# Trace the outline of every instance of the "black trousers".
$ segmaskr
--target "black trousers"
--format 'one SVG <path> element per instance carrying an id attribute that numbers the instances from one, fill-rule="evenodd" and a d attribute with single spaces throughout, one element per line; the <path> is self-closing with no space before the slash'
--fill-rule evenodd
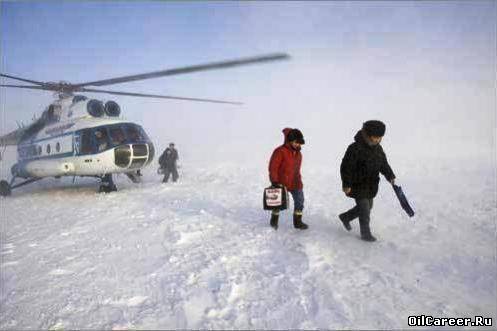
<path id="1" fill-rule="evenodd" d="M 359 222 L 360 226 L 361 236 L 369 235 L 371 234 L 370 227 L 370 212 L 373 206 L 373 199 L 363 198 L 365 199 L 355 199 L 357 205 L 341 215 L 346 221 L 350 222 L 356 218 L 359 218 Z"/>
<path id="2" fill-rule="evenodd" d="M 178 172 L 176 167 L 174 167 L 166 168 L 168 167 L 164 168 L 164 177 L 163 182 L 168 182 L 170 176 L 172 173 L 172 178 L 173 182 L 176 182 L 178 180 L 179 176 Z"/>

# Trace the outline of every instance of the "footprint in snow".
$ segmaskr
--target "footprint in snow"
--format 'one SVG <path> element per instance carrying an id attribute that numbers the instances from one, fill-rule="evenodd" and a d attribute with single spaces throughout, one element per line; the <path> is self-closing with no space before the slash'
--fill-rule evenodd
<path id="1" fill-rule="evenodd" d="M 148 298 L 147 296 L 135 296 L 127 300 L 127 305 L 128 307 L 132 307 L 139 306 L 145 302 Z"/>
<path id="2" fill-rule="evenodd" d="M 73 272 L 68 270 L 60 269 L 55 269 L 51 271 L 50 270 L 49 275 L 54 276 L 58 276 L 72 274 Z"/>
<path id="3" fill-rule="evenodd" d="M 105 300 L 103 304 L 108 304 L 116 306 L 120 306 L 135 307 L 142 305 L 148 298 L 147 296 L 135 296 L 128 299 L 121 299 L 116 301 L 109 299 Z"/>

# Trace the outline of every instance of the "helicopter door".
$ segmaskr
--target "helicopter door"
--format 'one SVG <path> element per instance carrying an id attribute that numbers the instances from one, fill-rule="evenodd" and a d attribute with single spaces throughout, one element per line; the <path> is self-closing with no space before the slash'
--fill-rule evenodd
<path id="1" fill-rule="evenodd" d="M 93 152 L 92 135 L 91 129 L 85 129 L 80 132 L 80 153 L 78 154 L 83 155 L 90 154 Z"/>

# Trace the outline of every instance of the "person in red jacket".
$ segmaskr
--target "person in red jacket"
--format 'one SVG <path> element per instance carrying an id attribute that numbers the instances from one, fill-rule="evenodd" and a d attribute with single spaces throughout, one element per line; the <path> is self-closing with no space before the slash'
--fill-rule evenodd
<path id="1" fill-rule="evenodd" d="M 302 213 L 304 206 L 304 201 L 303 186 L 300 171 L 302 160 L 301 147 L 305 142 L 302 132 L 297 129 L 285 128 L 283 131 L 285 138 L 284 144 L 274 150 L 269 163 L 269 174 L 270 180 L 273 186 L 284 186 L 290 193 L 294 201 L 294 209 L 293 222 L 295 228 L 303 230 L 307 229 L 308 225 L 302 222 Z M 271 215 L 270 224 L 276 231 L 278 227 L 279 210 L 274 210 Z"/>

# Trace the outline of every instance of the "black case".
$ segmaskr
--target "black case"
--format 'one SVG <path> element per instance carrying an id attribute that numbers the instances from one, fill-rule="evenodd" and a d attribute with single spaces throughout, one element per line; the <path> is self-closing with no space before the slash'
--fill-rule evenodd
<path id="1" fill-rule="evenodd" d="M 414 210 L 411 207 L 401 187 L 396 185 L 392 185 L 393 188 L 397 197 L 398 198 L 402 208 L 404 209 L 409 216 L 409 217 L 413 217 L 415 214 Z"/>

